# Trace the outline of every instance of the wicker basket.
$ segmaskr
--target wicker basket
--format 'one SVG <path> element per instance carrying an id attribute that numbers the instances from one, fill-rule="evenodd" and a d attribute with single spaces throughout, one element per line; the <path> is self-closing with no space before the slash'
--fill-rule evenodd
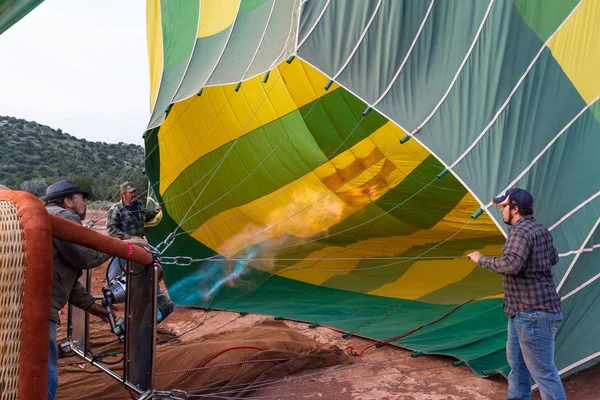
<path id="1" fill-rule="evenodd" d="M 49 317 L 52 277 L 52 237 L 48 215 L 40 201 L 27 193 L 4 190 L 0 188 L 0 399 L 38 400 L 46 398 L 49 331 Z"/>
<path id="2" fill-rule="evenodd" d="M 25 255 L 23 247 L 23 240 L 24 236 L 17 210 L 12 202 L 0 201 L 0 336 L 0 387 L 1 399 L 17 398 L 18 386 L 19 360 L 20 348 L 20 335 L 22 315 L 22 295 L 25 266 Z"/>

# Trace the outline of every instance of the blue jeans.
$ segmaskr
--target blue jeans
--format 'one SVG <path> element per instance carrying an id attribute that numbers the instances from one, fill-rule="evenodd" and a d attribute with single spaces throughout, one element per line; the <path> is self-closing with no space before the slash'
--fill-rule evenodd
<path id="1" fill-rule="evenodd" d="M 54 400 L 58 384 L 58 352 L 56 336 L 57 327 L 57 323 L 53 321 L 50 321 L 50 333 L 49 348 L 48 371 L 48 400 Z"/>
<path id="2" fill-rule="evenodd" d="M 550 399 L 562 400 L 567 398 L 554 361 L 555 340 L 558 329 L 562 321 L 562 314 L 552 314 L 536 311 L 519 312 L 516 316 L 509 318 L 508 327 L 507 357 L 511 370 L 508 379 L 509 384 L 507 400 L 530 400 L 532 377 L 538 385 L 543 400 Z"/>

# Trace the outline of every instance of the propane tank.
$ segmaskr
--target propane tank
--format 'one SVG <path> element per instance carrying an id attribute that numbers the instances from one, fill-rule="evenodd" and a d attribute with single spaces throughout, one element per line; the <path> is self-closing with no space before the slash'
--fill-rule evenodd
<path id="1" fill-rule="evenodd" d="M 174 304 L 170 298 L 165 294 L 161 294 L 157 296 L 157 313 L 156 311 L 157 324 L 163 321 L 168 316 L 173 312 L 174 308 Z"/>

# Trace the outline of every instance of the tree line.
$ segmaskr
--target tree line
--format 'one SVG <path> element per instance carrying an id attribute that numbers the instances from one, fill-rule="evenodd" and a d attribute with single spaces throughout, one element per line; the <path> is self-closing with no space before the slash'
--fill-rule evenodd
<path id="1" fill-rule="evenodd" d="M 40 197 L 44 196 L 46 187 L 62 178 L 76 181 L 82 188 L 90 193 L 90 200 L 103 201 L 118 199 L 119 185 L 123 180 L 130 180 L 143 192 L 147 188 L 148 182 L 143 170 L 144 150 L 141 146 L 126 143 L 110 144 L 103 142 L 93 142 L 77 138 L 59 129 L 54 129 L 36 122 L 10 117 L 0 116 L 0 184 L 16 190 L 23 190 Z"/>

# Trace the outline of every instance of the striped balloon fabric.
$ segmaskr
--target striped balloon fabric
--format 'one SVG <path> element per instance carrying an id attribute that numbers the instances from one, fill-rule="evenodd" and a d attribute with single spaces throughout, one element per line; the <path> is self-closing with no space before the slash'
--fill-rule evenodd
<path id="1" fill-rule="evenodd" d="M 506 319 L 502 311 L 502 277 L 482 270 L 464 257 L 476 249 L 487 255 L 499 255 L 508 230 L 490 199 L 510 187 L 524 187 L 535 195 L 535 217 L 550 228 L 561 257 L 554 274 L 567 316 L 557 338 L 556 360 L 563 377 L 598 362 L 600 355 L 599 291 L 600 239 L 600 102 L 600 1 L 564 0 L 549 8 L 543 1 L 275 0 L 147 0 L 152 116 L 145 136 L 146 166 L 152 196 L 164 207 L 161 223 L 146 230 L 153 244 L 166 249 L 164 256 L 186 256 L 164 267 L 170 295 L 178 304 L 251 312 L 322 324 L 426 353 L 447 354 L 464 361 L 478 375 L 509 372 L 505 357 Z"/>
<path id="2" fill-rule="evenodd" d="M 37 6 L 43 2 L 43 0 L 0 0 L 0 35 L 26 15 Z"/>

